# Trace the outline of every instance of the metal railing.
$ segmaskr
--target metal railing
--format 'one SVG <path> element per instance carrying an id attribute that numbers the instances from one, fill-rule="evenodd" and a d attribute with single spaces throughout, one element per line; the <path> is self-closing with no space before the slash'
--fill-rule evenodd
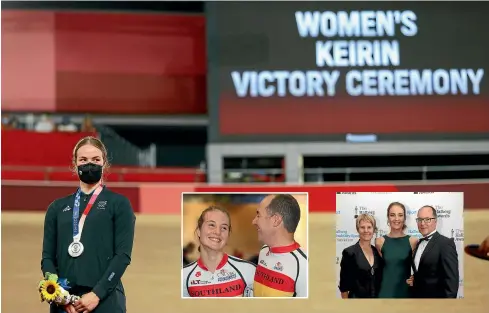
<path id="1" fill-rule="evenodd" d="M 146 149 L 141 149 L 119 135 L 111 128 L 103 125 L 97 125 L 96 127 L 102 140 L 106 146 L 109 153 L 108 159 L 112 164 L 149 167 L 156 168 L 156 145 L 152 144 Z"/>
<path id="2" fill-rule="evenodd" d="M 450 172 L 474 172 L 489 171 L 489 165 L 459 165 L 455 166 L 416 166 L 394 167 L 356 167 L 334 168 L 310 168 L 300 169 L 303 177 L 309 176 L 308 182 L 314 181 L 321 182 L 323 181 L 323 174 L 343 174 L 346 182 L 350 181 L 350 176 L 353 174 L 359 174 L 394 173 L 420 173 L 419 180 L 429 180 L 428 175 L 429 173 Z M 233 169 L 227 169 L 223 170 L 224 174 L 224 182 L 231 182 L 235 183 L 251 175 L 266 175 L 270 177 L 270 182 L 274 182 L 277 176 L 285 174 L 285 170 L 280 168 L 266 169 L 250 169 L 237 168 Z M 481 178 L 489 178 L 489 172 L 486 176 Z M 250 182 L 249 180 L 241 182 Z"/>
<path id="3" fill-rule="evenodd" d="M 194 175 L 195 180 L 192 182 L 202 182 L 202 177 L 205 176 L 205 171 L 200 168 L 159 168 L 137 167 L 125 167 L 115 166 L 109 168 L 107 172 L 109 176 L 110 181 L 117 182 L 125 182 L 124 174 L 152 174 L 150 175 L 167 174 Z M 35 166 L 13 165 L 2 165 L 2 171 L 23 172 L 36 172 L 43 173 L 44 181 L 51 181 L 51 174 L 56 173 L 68 173 L 73 170 L 68 166 Z M 6 178 L 2 177 L 2 181 Z"/>
<path id="4" fill-rule="evenodd" d="M 489 170 L 489 165 L 461 165 L 459 166 L 417 166 L 395 167 L 359 167 L 337 168 L 314 168 L 304 169 L 303 172 L 305 174 L 324 174 L 345 173 L 343 174 L 352 173 L 395 173 L 406 172 L 404 173 L 413 172 L 421 172 L 425 173 L 430 172 L 449 172 L 472 171 L 480 171 Z"/>
<path id="5" fill-rule="evenodd" d="M 486 171 L 483 176 L 476 179 L 489 179 L 489 165 L 465 165 L 463 166 L 423 166 L 401 167 L 374 167 L 352 168 L 310 168 L 301 170 L 303 176 L 309 175 L 318 177 L 315 179 L 305 179 L 305 182 L 312 183 L 316 182 L 320 183 L 325 181 L 322 174 L 344 174 L 344 182 L 349 182 L 350 175 L 364 173 L 420 173 L 419 177 L 414 180 L 425 181 L 438 180 L 427 177 L 429 173 L 450 172 L 454 173 L 461 172 L 479 172 Z M 237 168 L 223 170 L 224 179 L 224 183 L 284 183 L 283 177 L 285 173 L 283 169 L 279 168 L 265 169 L 250 169 Z M 208 174 L 203 164 L 198 168 L 168 168 L 128 167 L 115 166 L 109 169 L 110 176 L 112 181 L 124 181 L 123 175 L 128 173 L 137 174 L 192 174 L 199 178 L 195 181 L 203 182 L 202 177 Z M 68 172 L 70 167 L 42 166 L 14 166 L 4 165 L 1 170 L 9 171 L 44 172 L 46 180 L 50 180 L 50 174 L 58 172 Z M 462 178 L 444 178 L 439 180 L 456 180 Z M 260 178 L 267 178 L 266 180 Z"/>
<path id="6" fill-rule="evenodd" d="M 138 156 L 139 164 L 141 166 L 149 167 L 154 169 L 157 165 L 157 148 L 155 144 L 151 144 L 147 149 L 140 149 Z"/>

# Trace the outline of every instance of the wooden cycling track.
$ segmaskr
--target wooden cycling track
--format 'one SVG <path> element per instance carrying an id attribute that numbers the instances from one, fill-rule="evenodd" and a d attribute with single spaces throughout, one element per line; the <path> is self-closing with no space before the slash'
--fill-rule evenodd
<path id="1" fill-rule="evenodd" d="M 395 311 L 399 313 L 409 313 L 418 310 L 454 313 L 465 311 L 473 313 L 487 313 L 489 306 L 489 263 L 465 255 L 465 299 L 451 300 L 363 300 L 342 300 L 336 298 L 335 265 L 335 214 L 314 214 L 309 217 L 310 224 L 309 231 L 310 286 L 309 299 L 299 300 L 230 299 L 226 300 L 180 300 L 180 291 L 181 247 L 180 242 L 180 216 L 138 216 L 133 260 L 123 279 L 128 299 L 128 312 L 145 313 L 177 312 L 179 313 L 212 312 L 217 309 L 230 310 L 237 313 L 258 312 L 315 312 L 348 313 L 357 311 L 374 313 Z M 39 269 L 42 238 L 42 227 L 43 215 L 36 213 L 2 213 L 2 298 L 1 313 L 31 313 L 48 312 L 46 303 L 39 303 L 36 287 L 41 275 Z M 489 210 L 477 210 L 465 213 L 465 243 L 479 243 L 488 235 Z M 247 301 L 245 306 L 239 301 Z"/>

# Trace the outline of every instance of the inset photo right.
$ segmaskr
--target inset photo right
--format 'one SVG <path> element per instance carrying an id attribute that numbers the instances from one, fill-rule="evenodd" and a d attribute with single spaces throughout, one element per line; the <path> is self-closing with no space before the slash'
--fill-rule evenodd
<path id="1" fill-rule="evenodd" d="M 337 217 L 336 224 L 336 256 L 337 296 L 344 299 L 355 298 L 464 298 L 463 288 L 464 224 L 463 218 L 464 198 L 463 192 L 338 192 L 336 196 Z"/>

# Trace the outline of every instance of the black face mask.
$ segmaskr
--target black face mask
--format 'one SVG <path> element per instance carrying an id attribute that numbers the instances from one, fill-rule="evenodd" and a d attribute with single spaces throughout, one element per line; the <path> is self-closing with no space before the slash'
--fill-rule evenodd
<path id="1" fill-rule="evenodd" d="M 85 164 L 84 164 L 77 167 L 77 172 L 80 180 L 85 183 L 88 184 L 94 184 L 100 181 L 102 176 L 102 166 L 97 164 L 89 163 Z"/>

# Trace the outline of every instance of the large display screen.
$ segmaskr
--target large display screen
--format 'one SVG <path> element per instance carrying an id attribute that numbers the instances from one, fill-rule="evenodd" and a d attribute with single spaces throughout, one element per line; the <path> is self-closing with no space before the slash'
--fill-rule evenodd
<path id="1" fill-rule="evenodd" d="M 218 92 L 218 99 L 210 105 L 217 105 L 220 136 L 244 137 L 307 138 L 314 135 L 333 140 L 385 138 L 446 138 L 457 135 L 463 139 L 489 133 L 489 39 L 482 30 L 489 27 L 489 5 L 483 3 L 423 2 L 223 2 L 213 3 L 208 9 L 209 59 L 216 75 L 208 77 L 218 82 L 209 92 Z"/>

